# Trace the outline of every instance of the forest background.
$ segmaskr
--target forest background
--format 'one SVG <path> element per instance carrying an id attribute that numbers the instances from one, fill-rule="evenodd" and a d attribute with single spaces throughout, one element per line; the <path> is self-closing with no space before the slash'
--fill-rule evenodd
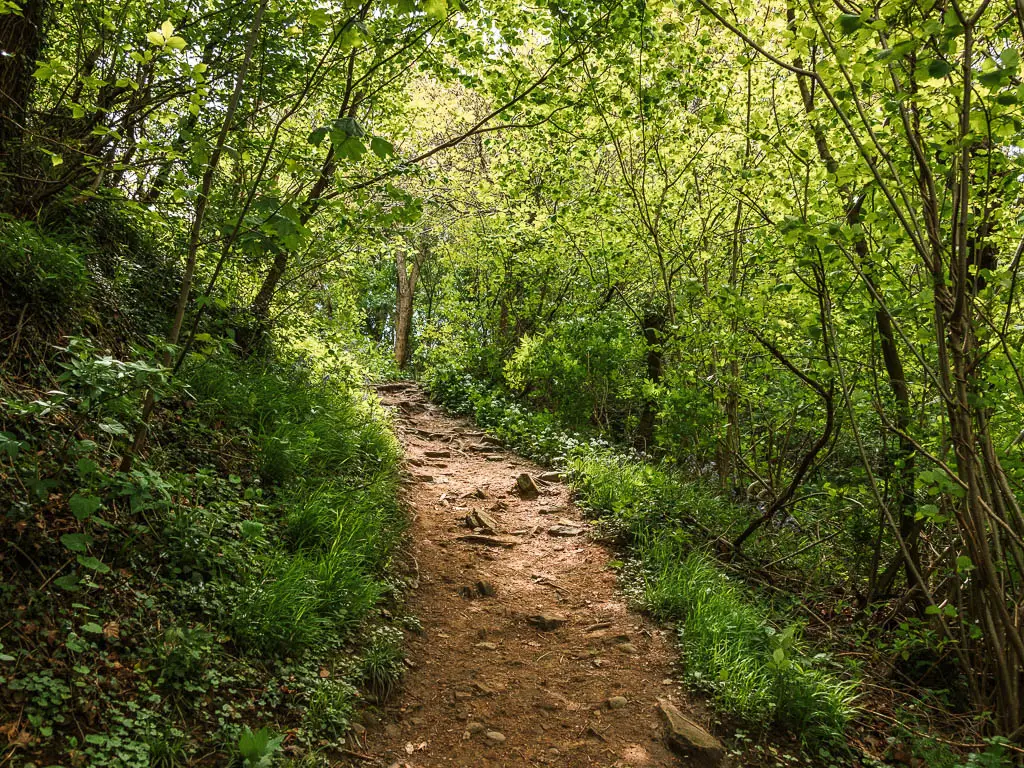
<path id="1" fill-rule="evenodd" d="M 842 760 L 843 748 L 935 765 L 1013 759 L 1024 742 L 1024 554 L 1020 262 L 1023 251 L 1020 55 L 1024 17 L 1018 0 L 849 2 L 463 2 L 440 0 L 256 3 L 0 1 L 0 492 L 4 498 L 0 667 L 8 761 L 65 757 L 84 765 L 179 765 L 229 753 L 256 764 L 283 746 L 263 724 L 305 734 L 307 759 L 350 726 L 360 685 L 382 701 L 400 676 L 401 577 L 393 568 L 403 523 L 396 501 L 397 447 L 361 380 L 416 373 L 440 402 L 474 416 L 514 446 L 565 470 L 624 557 L 624 577 L 650 611 L 680 625 L 689 678 L 735 722 L 773 724 L 824 760 Z M 344 674 L 319 676 L 326 657 Z"/>

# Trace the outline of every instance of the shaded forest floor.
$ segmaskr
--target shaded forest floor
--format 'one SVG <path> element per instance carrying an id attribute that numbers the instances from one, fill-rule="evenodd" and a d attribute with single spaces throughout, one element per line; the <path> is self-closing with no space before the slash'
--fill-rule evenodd
<path id="1" fill-rule="evenodd" d="M 617 587 L 611 553 L 588 537 L 588 527 L 572 503 L 568 487 L 533 464 L 497 446 L 467 420 L 447 417 L 413 386 L 383 386 L 381 399 L 396 411 L 396 429 L 405 449 L 405 502 L 412 518 L 410 563 L 419 583 L 410 595 L 408 610 L 422 622 L 422 632 L 410 641 L 407 681 L 381 721 L 360 734 L 360 753 L 383 766 L 428 766 L 451 765 L 665 766 L 678 764 L 666 744 L 657 701 L 666 699 L 706 726 L 709 717 L 700 704 L 689 700 L 673 675 L 674 653 L 669 632 L 630 609 Z M 538 494 L 517 488 L 517 478 L 524 472 L 537 480 Z"/>

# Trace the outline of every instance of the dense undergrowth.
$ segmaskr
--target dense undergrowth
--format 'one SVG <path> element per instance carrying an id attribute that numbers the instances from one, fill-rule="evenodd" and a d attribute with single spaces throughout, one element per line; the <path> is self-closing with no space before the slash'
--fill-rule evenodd
<path id="1" fill-rule="evenodd" d="M 766 736 L 779 727 L 793 733 L 810 755 L 826 756 L 826 764 L 848 751 L 852 725 L 858 717 L 862 668 L 853 661 L 837 658 L 822 637 L 812 636 L 798 599 L 750 579 L 750 573 L 716 556 L 716 531 L 725 530 L 750 515 L 741 502 L 724 497 L 705 479 L 687 476 L 677 466 L 660 464 L 632 449 L 611 443 L 599 430 L 579 432 L 565 426 L 554 413 L 523 406 L 515 398 L 449 366 L 437 365 L 426 368 L 425 379 L 433 398 L 456 412 L 465 414 L 518 451 L 538 461 L 561 468 L 569 476 L 582 506 L 593 516 L 603 534 L 621 546 L 628 559 L 623 565 L 624 585 L 652 615 L 676 625 L 687 682 L 706 692 L 722 715 Z M 900 733 L 933 766 L 1004 765 L 1004 752 L 999 745 L 963 757 L 939 742 L 907 730 Z M 915 721 L 915 702 L 909 701 L 901 714 L 909 724 Z M 753 557 L 765 552 L 751 547 Z"/>
<path id="2" fill-rule="evenodd" d="M 397 611 L 401 585 L 391 563 L 404 523 L 396 499 L 398 446 L 378 405 L 363 392 L 355 365 L 271 348 L 267 355 L 242 361 L 229 349 L 203 344 L 174 378 L 144 350 L 123 347 L 114 355 L 93 338 L 55 335 L 51 321 L 87 330 L 107 289 L 88 272 L 85 259 L 67 266 L 77 246 L 18 225 L 31 242 L 17 262 L 11 255 L 26 242 L 7 238 L 5 273 L 21 270 L 7 285 L 35 292 L 56 291 L 72 304 L 30 331 L 56 337 L 51 345 L 5 346 L 9 364 L 0 380 L 0 726 L 10 743 L 0 756 L 3 765 L 146 766 L 299 764 L 324 765 L 330 749 L 342 746 L 353 718 L 394 689 L 402 670 L 401 631 L 380 618 Z M 129 472 L 118 471 L 119 458 L 138 423 L 142 392 L 148 386 L 160 396 L 147 453 Z M 54 253 L 68 269 L 57 275 L 45 260 Z"/>

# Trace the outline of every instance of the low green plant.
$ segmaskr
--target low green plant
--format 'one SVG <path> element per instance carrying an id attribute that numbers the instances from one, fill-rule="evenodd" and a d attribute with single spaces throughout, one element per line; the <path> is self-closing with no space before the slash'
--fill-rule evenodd
<path id="1" fill-rule="evenodd" d="M 249 768 L 269 768 L 272 764 L 274 756 L 280 751 L 284 736 L 275 734 L 265 726 L 256 731 L 247 728 L 243 729 L 238 741 L 238 751 L 243 761 L 243 765 Z"/>
<path id="2" fill-rule="evenodd" d="M 317 682 L 309 694 L 303 719 L 303 725 L 310 732 L 322 738 L 338 738 L 348 730 L 355 712 L 358 693 L 354 687 L 344 680 L 322 679 Z"/>
<path id="3" fill-rule="evenodd" d="M 362 683 L 382 701 L 386 701 L 398 687 L 404 672 L 404 655 L 401 630 L 385 625 L 376 628 L 373 632 L 363 654 L 358 663 L 359 677 Z"/>

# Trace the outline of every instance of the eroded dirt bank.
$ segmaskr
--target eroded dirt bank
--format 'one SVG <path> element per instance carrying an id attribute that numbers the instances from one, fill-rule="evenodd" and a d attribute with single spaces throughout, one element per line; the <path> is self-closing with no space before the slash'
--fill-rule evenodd
<path id="1" fill-rule="evenodd" d="M 571 501 L 569 489 L 543 469 L 505 450 L 464 420 L 447 417 L 415 388 L 393 385 L 380 391 L 385 404 L 395 409 L 398 433 L 406 454 L 405 501 L 413 518 L 411 540 L 418 578 L 409 609 L 422 622 L 423 632 L 409 639 L 409 670 L 402 690 L 388 706 L 385 719 L 360 735 L 354 764 L 389 766 L 676 766 L 688 764 L 669 752 L 657 703 L 660 698 L 688 710 L 681 688 L 672 680 L 674 655 L 667 632 L 629 609 L 616 588 L 616 575 L 606 566 L 611 554 L 586 536 L 588 527 Z M 518 488 L 517 478 L 524 473 L 535 479 L 538 493 Z"/>

